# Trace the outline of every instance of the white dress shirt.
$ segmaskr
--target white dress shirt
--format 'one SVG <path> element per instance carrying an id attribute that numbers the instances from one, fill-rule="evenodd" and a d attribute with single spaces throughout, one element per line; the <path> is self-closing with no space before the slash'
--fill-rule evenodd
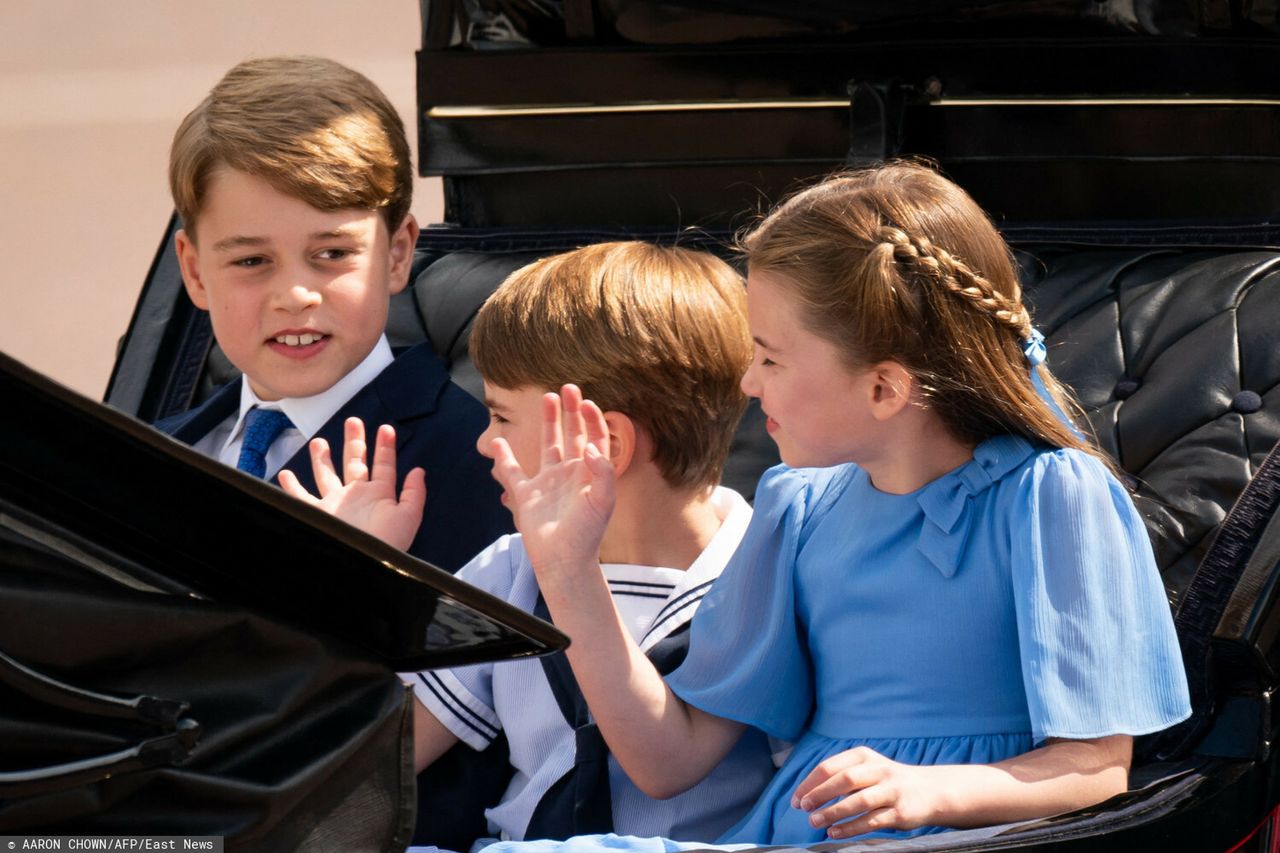
<path id="1" fill-rule="evenodd" d="M 255 394 L 247 380 L 241 382 L 240 406 L 237 413 L 229 417 L 193 445 L 196 450 L 233 467 L 238 466 L 246 415 L 254 407 L 282 410 L 294 425 L 284 430 L 271 446 L 266 455 L 266 479 L 270 480 L 349 400 L 395 360 L 387 340 L 384 335 L 360 364 L 327 390 L 312 396 L 300 398 L 284 398 L 277 401 L 263 401 Z M 335 458 L 341 458 L 341 447 L 331 448 Z"/>

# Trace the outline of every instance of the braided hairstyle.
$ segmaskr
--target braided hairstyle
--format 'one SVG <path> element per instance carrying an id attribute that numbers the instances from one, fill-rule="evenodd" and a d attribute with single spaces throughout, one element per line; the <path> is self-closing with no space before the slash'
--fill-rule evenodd
<path id="1" fill-rule="evenodd" d="M 1022 347 L 1032 330 L 1010 251 L 989 218 L 964 191 L 929 167 L 911 162 L 894 162 L 870 169 L 833 176 L 785 201 L 740 241 L 750 270 L 775 274 L 798 298 L 808 329 L 838 346 L 851 370 L 889 361 L 902 365 L 915 379 L 921 404 L 933 409 L 956 438 L 972 445 L 998 434 L 1016 434 L 1058 447 L 1073 447 L 1106 459 L 1062 421 L 1036 391 Z M 1080 411 L 1042 364 L 1042 378 L 1063 411 Z"/>

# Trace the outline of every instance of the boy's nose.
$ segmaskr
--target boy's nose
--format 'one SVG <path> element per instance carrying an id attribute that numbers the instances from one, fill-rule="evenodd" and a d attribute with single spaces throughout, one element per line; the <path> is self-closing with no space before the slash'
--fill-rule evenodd
<path id="1" fill-rule="evenodd" d="M 484 457 L 489 458 L 493 458 L 490 446 L 494 436 L 492 435 L 493 429 L 492 421 L 489 426 L 485 429 L 477 439 L 476 444 L 477 451 Z"/>
<path id="2" fill-rule="evenodd" d="M 321 292 L 316 288 L 300 282 L 296 282 L 287 285 L 283 288 L 279 298 L 280 304 L 288 310 L 297 311 L 320 304 L 322 300 Z"/>

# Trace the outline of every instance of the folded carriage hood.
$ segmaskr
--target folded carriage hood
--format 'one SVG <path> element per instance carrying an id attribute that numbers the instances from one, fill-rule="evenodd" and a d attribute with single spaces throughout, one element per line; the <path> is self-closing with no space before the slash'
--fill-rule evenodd
<path id="1" fill-rule="evenodd" d="M 64 388 L 0 353 L 0 393 L 13 416 L 4 419 L 0 450 L 0 526 L 124 586 L 187 597 L 208 598 L 344 640 L 389 667 L 411 670 L 543 653 L 565 646 L 565 638 L 548 624 L 287 495 L 271 485 L 211 460 L 133 419 Z"/>

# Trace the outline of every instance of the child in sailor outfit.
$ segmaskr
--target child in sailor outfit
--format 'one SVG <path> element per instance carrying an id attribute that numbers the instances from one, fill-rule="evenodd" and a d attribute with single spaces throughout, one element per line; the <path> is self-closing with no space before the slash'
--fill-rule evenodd
<path id="1" fill-rule="evenodd" d="M 476 446 L 490 457 L 496 444 L 508 447 L 529 470 L 539 467 L 548 393 L 575 382 L 602 407 L 603 451 L 616 476 L 616 498 L 597 553 L 612 612 L 661 673 L 683 660 L 691 617 L 743 537 L 752 511 L 738 494 L 716 484 L 746 401 L 738 382 L 751 357 L 742 279 L 722 261 L 703 252 L 625 242 L 595 245 L 535 262 L 509 276 L 479 312 L 470 339 L 469 350 L 484 380 L 490 424 Z M 485 811 L 489 833 L 500 838 L 552 837 L 606 831 L 691 838 L 716 837 L 744 814 L 774 772 L 766 736 L 748 729 L 706 779 L 678 797 L 655 800 L 636 788 L 606 751 L 561 654 L 551 659 L 500 662 L 404 675 L 414 690 L 416 762 L 421 784 L 432 777 L 433 764 L 458 742 L 482 751 L 502 732 L 510 747 L 510 780 L 498 803 Z M 371 469 L 363 468 L 363 444 L 347 448 L 344 484 L 325 454 L 316 454 L 317 482 L 328 483 L 321 505 L 397 545 L 412 537 L 417 521 L 412 509 L 396 502 L 394 480 L 378 471 L 394 469 L 394 439 L 387 428 L 380 429 Z M 502 537 L 460 570 L 459 577 L 531 612 L 547 615 L 520 534 Z M 419 827 L 432 822 L 457 820 L 457 815 L 419 814 Z"/>

